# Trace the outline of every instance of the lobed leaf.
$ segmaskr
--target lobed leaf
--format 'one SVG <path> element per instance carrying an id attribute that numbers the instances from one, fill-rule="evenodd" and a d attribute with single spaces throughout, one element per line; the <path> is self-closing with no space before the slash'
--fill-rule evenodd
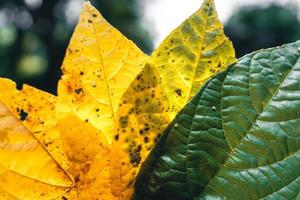
<path id="1" fill-rule="evenodd" d="M 158 144 L 150 155 L 142 169 L 137 181 L 135 199 L 255 199 L 298 199 L 300 187 L 300 136 L 299 132 L 300 82 L 299 76 L 300 72 L 300 41 L 280 47 L 259 51 L 241 58 L 239 62 L 210 80 L 206 85 L 180 113 L 167 129 Z"/>

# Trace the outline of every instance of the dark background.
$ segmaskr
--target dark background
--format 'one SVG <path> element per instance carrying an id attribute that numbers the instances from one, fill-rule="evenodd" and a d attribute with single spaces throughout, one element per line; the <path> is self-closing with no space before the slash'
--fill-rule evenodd
<path id="1" fill-rule="evenodd" d="M 71 0 L 0 0 L 0 77 L 5 77 L 13 79 L 19 85 L 26 83 L 55 94 L 56 90 L 57 82 L 60 76 L 60 66 L 74 27 L 77 21 L 77 16 L 73 14 L 74 9 L 80 9 L 81 5 Z M 277 5 L 273 5 L 266 7 L 242 7 L 231 17 L 225 25 L 225 32 L 233 42 L 237 53 L 238 58 L 248 53 L 258 49 L 277 46 L 286 43 L 295 41 L 300 39 L 300 24 L 298 18 L 298 6 L 294 4 L 288 4 L 287 7 L 281 7 Z M 152 37 L 149 30 L 141 24 L 141 15 L 137 0 L 96 0 L 91 2 L 94 6 L 98 8 L 103 15 L 109 22 L 137 44 L 144 52 L 149 53 L 153 50 Z"/>

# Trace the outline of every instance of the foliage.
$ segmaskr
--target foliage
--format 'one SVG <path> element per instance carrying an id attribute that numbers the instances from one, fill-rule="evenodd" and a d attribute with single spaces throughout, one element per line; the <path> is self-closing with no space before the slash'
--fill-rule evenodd
<path id="1" fill-rule="evenodd" d="M 178 111 L 193 97 L 197 89 L 209 78 L 235 61 L 232 44 L 224 34 L 221 23 L 217 19 L 213 0 L 206 0 L 201 8 L 172 33 L 151 56 L 144 54 L 138 47 L 110 25 L 95 8 L 88 3 L 85 4 L 69 45 L 62 67 L 63 75 L 58 85 L 57 97 L 26 85 L 21 90 L 17 90 L 15 83 L 8 79 L 0 79 L 0 199 L 130 199 L 134 191 L 135 179 L 141 165 L 164 129 L 175 116 Z M 177 84 L 166 84 L 173 77 Z"/>
<path id="2" fill-rule="evenodd" d="M 146 55 L 131 41 L 110 25 L 90 3 L 85 3 L 65 56 L 62 67 L 63 74 L 58 84 L 58 95 L 55 96 L 26 85 L 20 90 L 16 89 L 16 84 L 8 79 L 0 78 L 0 199 L 146 199 L 168 200 L 211 199 L 297 199 L 300 195 L 300 153 L 299 131 L 300 82 L 299 78 L 300 66 L 300 41 L 279 47 L 258 51 L 245 56 L 236 61 L 233 46 L 224 33 L 222 24 L 218 20 L 213 0 L 205 0 L 200 9 L 174 30 L 150 56 Z"/>
<path id="3" fill-rule="evenodd" d="M 300 41 L 277 48 L 259 51 L 243 57 L 235 64 L 211 79 L 183 109 L 165 131 L 163 135 L 145 163 L 136 184 L 136 199 L 161 199 L 165 200 L 186 199 L 230 199 L 234 200 L 245 199 L 298 199 L 300 188 L 300 157 L 299 128 L 300 83 L 299 76 L 300 64 L 299 60 L 300 52 Z"/>

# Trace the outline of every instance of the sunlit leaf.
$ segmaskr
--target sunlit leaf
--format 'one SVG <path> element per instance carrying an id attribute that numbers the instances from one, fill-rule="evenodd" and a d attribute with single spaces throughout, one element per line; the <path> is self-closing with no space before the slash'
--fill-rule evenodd
<path id="1" fill-rule="evenodd" d="M 58 94 L 65 104 L 62 107 L 63 112 L 75 112 L 78 117 L 83 120 L 87 120 L 94 126 L 104 133 L 109 141 L 112 142 L 115 115 L 122 96 L 130 84 L 143 67 L 143 62 L 147 57 L 138 47 L 110 25 L 90 3 L 85 3 L 84 7 L 81 13 L 79 21 L 76 27 L 71 40 L 62 66 L 63 76 L 59 84 Z"/>
<path id="2" fill-rule="evenodd" d="M 230 64 L 235 62 L 235 52 L 231 42 L 225 35 L 223 30 L 223 26 L 218 18 L 213 0 L 205 0 L 200 9 L 185 21 L 166 38 L 155 52 L 151 56 L 151 60 L 156 66 L 160 75 L 163 87 L 167 95 L 171 110 L 171 118 L 173 118 L 181 109 L 195 94 L 206 81 L 208 79 L 219 71 L 224 69 Z"/>
<path id="3" fill-rule="evenodd" d="M 0 103 L 0 182 L 0 199 L 41 199 L 39 198 L 52 199 L 58 197 L 66 196 L 66 193 L 72 189 L 73 185 L 73 181 L 69 176 L 45 149 L 28 129 L 22 125 L 20 121 L 15 117 L 3 103 Z"/>
<path id="4" fill-rule="evenodd" d="M 110 150 L 105 136 L 91 125 L 71 114 L 62 116 L 56 115 L 55 109 L 55 97 L 28 86 L 24 86 L 22 91 L 17 90 L 14 83 L 5 79 L 0 79 L 0 92 L 1 102 L 6 105 L 18 120 L 31 131 L 31 135 L 42 144 L 44 153 L 49 154 L 55 161 L 71 178 L 74 182 L 69 190 L 76 190 L 76 195 L 78 198 L 89 197 L 92 199 L 98 197 L 100 192 L 103 198 L 109 199 L 113 199 L 110 188 L 111 187 L 109 167 Z M 38 174 L 39 170 L 44 171 L 40 167 L 36 166 L 34 160 L 29 166 L 33 172 Z M 0 161 L 5 162 L 6 157 L 0 157 Z M 15 156 L 9 159 L 15 163 Z M 5 134 L 6 128 L 1 136 Z M 51 196 L 55 195 L 55 191 Z"/>
<path id="5" fill-rule="evenodd" d="M 112 173 L 114 185 L 113 190 L 117 193 L 124 193 L 125 199 L 130 199 L 133 190 L 133 186 L 137 174 L 141 164 L 145 159 L 155 143 L 156 143 L 161 133 L 169 123 L 168 108 L 168 103 L 165 95 L 162 90 L 158 75 L 156 70 L 152 65 L 147 65 L 131 84 L 122 99 L 117 116 L 116 130 L 112 147 Z"/>

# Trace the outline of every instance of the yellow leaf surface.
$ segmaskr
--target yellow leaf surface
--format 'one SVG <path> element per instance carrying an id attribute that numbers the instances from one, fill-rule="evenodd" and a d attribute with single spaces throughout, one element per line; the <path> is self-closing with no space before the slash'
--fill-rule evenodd
<path id="1" fill-rule="evenodd" d="M 65 104 L 62 107 L 63 112 L 73 111 L 81 120 L 87 120 L 94 126 L 104 132 L 110 143 L 112 140 L 115 115 L 117 111 L 118 105 L 123 94 L 136 76 L 143 68 L 143 62 L 147 57 L 138 47 L 110 25 L 90 3 L 85 3 L 84 7 L 81 13 L 79 21 L 76 27 L 71 40 L 62 66 L 63 76 L 58 88 L 58 94 Z"/>
<path id="2" fill-rule="evenodd" d="M 120 199 L 130 199 L 133 191 L 134 182 L 141 164 L 145 159 L 162 132 L 168 124 L 169 120 L 167 99 L 161 87 L 159 76 L 155 68 L 148 63 L 142 71 L 131 84 L 122 99 L 117 115 L 116 128 L 112 148 L 112 179 L 114 184 L 112 189 L 114 194 L 123 197 Z"/>
<path id="3" fill-rule="evenodd" d="M 73 186 L 73 182 L 69 176 L 52 157 L 51 155 L 46 152 L 44 148 L 33 135 L 8 109 L 3 103 L 0 103 L 0 182 L 0 199 L 52 199 L 64 196 Z"/>
<path id="4" fill-rule="evenodd" d="M 95 199 L 101 196 L 101 199 L 115 199 L 111 193 L 110 162 L 110 150 L 105 136 L 98 130 L 89 123 L 83 121 L 71 113 L 67 115 L 61 115 L 55 111 L 56 103 L 56 97 L 46 93 L 25 85 L 21 91 L 17 90 L 13 82 L 6 79 L 0 79 L 0 107 L 5 110 L 0 110 L 4 112 L 0 120 L 0 139 L 5 141 L 1 144 L 0 152 L 7 148 L 11 148 L 9 143 L 5 143 L 7 135 L 16 140 L 21 140 L 24 147 L 39 144 L 41 148 L 36 152 L 25 151 L 17 157 L 15 151 L 9 151 L 0 156 L 0 168 L 2 172 L 2 162 L 7 164 L 7 160 L 17 164 L 20 170 L 26 170 L 20 174 L 25 177 L 28 184 L 24 184 L 24 188 L 15 187 L 17 181 L 21 183 L 22 179 L 12 177 L 11 182 L 8 181 L 6 174 L 0 176 L 4 180 L 2 189 L 8 196 L 7 188 L 14 186 L 15 192 L 18 196 L 12 197 L 24 199 L 38 199 L 42 198 L 49 199 L 54 199 L 50 196 L 69 197 L 69 199 Z M 38 160 L 33 160 L 32 157 L 37 159 L 45 157 L 47 154 L 53 161 L 69 179 L 70 184 L 66 189 L 61 192 L 58 190 L 47 191 L 47 197 L 44 191 L 48 189 L 42 185 L 34 185 L 35 180 L 43 180 L 44 176 L 43 172 L 50 167 L 48 177 L 53 173 L 52 180 L 61 180 L 55 176 L 55 171 L 51 170 L 51 166 L 41 165 L 42 163 Z M 12 135 L 10 129 L 19 131 L 23 129 L 27 130 L 26 135 L 26 140 L 22 139 L 21 135 Z M 34 196 L 26 192 L 28 185 L 36 187 L 34 191 L 40 192 Z M 8 111 L 11 116 L 8 121 L 6 120 Z M 13 122 L 17 124 L 22 128 L 15 128 Z M 28 163 L 23 163 L 23 159 L 28 159 Z M 58 185 L 61 190 L 64 188 Z M 31 176 L 32 172 L 36 176 Z"/>
<path id="5" fill-rule="evenodd" d="M 213 0 L 205 0 L 200 9 L 185 21 L 164 40 L 157 50 L 155 50 L 151 56 L 151 60 L 156 66 L 161 78 L 163 87 L 167 95 L 171 111 L 171 118 L 174 118 L 178 112 L 194 95 L 206 81 L 208 79 L 219 71 L 225 68 L 236 61 L 234 48 L 230 40 L 225 36 L 222 25 L 218 18 Z"/>

